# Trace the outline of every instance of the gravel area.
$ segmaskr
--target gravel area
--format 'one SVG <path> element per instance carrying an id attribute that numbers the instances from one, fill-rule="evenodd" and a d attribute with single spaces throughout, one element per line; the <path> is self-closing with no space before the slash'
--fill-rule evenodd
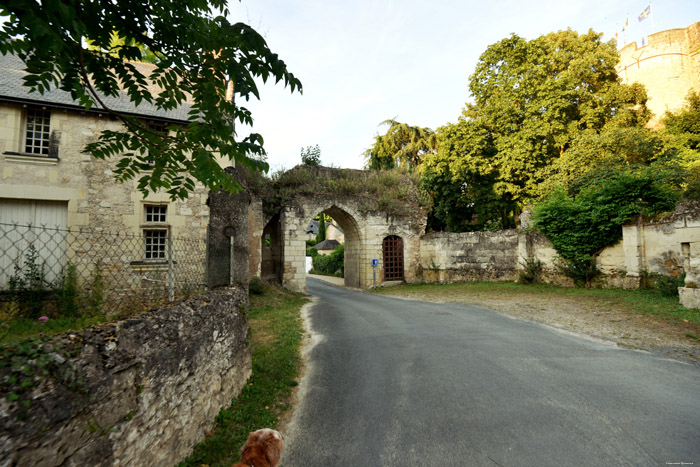
<path id="1" fill-rule="evenodd" d="M 673 323 L 656 316 L 631 313 L 598 300 L 579 297 L 543 296 L 532 295 L 494 296 L 490 294 L 468 293 L 462 294 L 458 293 L 422 292 L 418 293 L 397 288 L 393 290 L 386 289 L 383 293 L 397 297 L 442 303 L 461 303 L 486 307 L 510 316 L 544 324 L 556 328 L 617 344 L 618 346 L 657 353 L 667 357 L 692 362 L 700 367 L 700 325 L 692 323 Z"/>

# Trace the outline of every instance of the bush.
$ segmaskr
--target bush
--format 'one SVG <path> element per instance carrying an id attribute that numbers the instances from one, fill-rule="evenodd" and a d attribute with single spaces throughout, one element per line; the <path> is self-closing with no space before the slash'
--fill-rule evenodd
<path id="1" fill-rule="evenodd" d="M 531 284 L 537 282 L 543 266 L 542 262 L 536 258 L 532 257 L 533 258 L 528 258 L 520 264 L 523 266 L 523 270 L 520 271 L 518 277 L 518 282 L 525 284 Z"/>
<path id="2" fill-rule="evenodd" d="M 578 284 L 589 286 L 592 279 L 598 273 L 595 264 L 597 255 L 606 247 L 616 244 L 622 237 L 622 225 L 638 215 L 650 216 L 673 209 L 679 198 L 678 192 L 664 182 L 659 172 L 647 167 L 613 174 L 601 174 L 600 179 L 587 175 L 588 185 L 582 188 L 573 196 L 563 190 L 556 191 L 536 207 L 534 217 L 535 225 L 551 242 L 562 260 L 561 270 Z"/>
<path id="3" fill-rule="evenodd" d="M 313 267 L 310 272 L 314 274 L 337 276 L 344 277 L 344 244 L 342 244 L 334 250 L 330 255 L 318 255 L 314 257 L 312 261 Z"/>
<path id="4" fill-rule="evenodd" d="M 249 293 L 256 295 L 260 295 L 263 294 L 264 290 L 264 285 L 262 281 L 259 277 L 254 277 L 250 280 L 249 287 Z"/>
<path id="5" fill-rule="evenodd" d="M 678 287 L 684 287 L 685 273 L 677 277 L 656 273 L 652 273 L 650 274 L 645 274 L 645 288 L 658 291 L 662 295 L 668 297 L 678 297 Z"/>

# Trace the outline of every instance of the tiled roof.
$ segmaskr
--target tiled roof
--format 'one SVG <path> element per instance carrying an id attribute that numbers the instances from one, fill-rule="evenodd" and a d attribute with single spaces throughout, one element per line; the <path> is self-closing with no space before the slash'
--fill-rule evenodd
<path id="1" fill-rule="evenodd" d="M 333 250 L 337 248 L 341 244 L 336 240 L 325 240 L 313 246 L 313 248 L 315 248 L 318 250 Z"/>
<path id="2" fill-rule="evenodd" d="M 0 56 L 0 100 L 8 100 L 26 103 L 60 107 L 82 109 L 78 102 L 72 99 L 70 93 L 59 89 L 52 89 L 42 94 L 35 92 L 29 92 L 29 88 L 23 85 L 23 78 L 26 74 L 24 62 L 18 56 L 10 54 Z M 186 104 L 174 110 L 162 110 L 147 102 L 143 102 L 137 107 L 129 99 L 125 92 L 120 92 L 120 97 L 103 97 L 104 103 L 114 110 L 122 113 L 152 118 L 187 122 L 190 106 Z M 146 76 L 150 75 L 155 66 L 146 63 L 132 62 L 135 67 Z M 154 95 L 158 90 L 157 86 L 153 85 L 149 88 Z M 98 107 L 93 107 L 94 110 L 99 111 Z"/>

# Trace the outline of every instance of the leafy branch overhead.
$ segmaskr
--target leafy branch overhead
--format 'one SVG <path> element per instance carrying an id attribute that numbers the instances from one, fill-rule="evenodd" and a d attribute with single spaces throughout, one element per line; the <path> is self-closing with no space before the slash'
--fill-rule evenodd
<path id="1" fill-rule="evenodd" d="M 138 187 L 144 194 L 164 188 L 172 198 L 186 198 L 198 180 L 211 189 L 237 190 L 240 186 L 218 165 L 217 156 L 257 170 L 267 170 L 262 135 L 253 133 L 237 141 L 234 124 L 253 125 L 251 111 L 236 102 L 260 97 L 256 79 L 271 80 L 301 92 L 301 84 L 278 56 L 271 51 L 263 37 L 247 24 L 229 22 L 226 2 L 222 0 L 186 0 L 174 2 L 166 0 L 104 2 L 59 0 L 39 3 L 12 0 L 4 3 L 0 15 L 9 17 L 0 30 L 0 53 L 16 53 L 26 64 L 25 86 L 41 93 L 53 88 L 65 90 L 87 110 L 94 109 L 107 112 L 123 122 L 123 129 L 103 131 L 98 141 L 87 146 L 84 150 L 100 160 L 119 156 L 115 177 L 121 181 L 138 178 Z M 124 96 L 135 105 L 147 103 L 162 111 L 184 108 L 189 109 L 186 125 L 172 123 L 164 130 L 155 130 L 133 116 L 108 105 L 108 98 Z M 141 60 L 144 47 L 158 59 L 149 73 L 129 60 Z M 121 40 L 114 40 L 114 32 Z"/>

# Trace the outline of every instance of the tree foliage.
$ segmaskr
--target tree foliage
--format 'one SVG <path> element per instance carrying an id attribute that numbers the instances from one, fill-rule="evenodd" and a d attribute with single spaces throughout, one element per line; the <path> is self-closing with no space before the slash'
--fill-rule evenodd
<path id="1" fill-rule="evenodd" d="M 534 219 L 536 228 L 546 235 L 563 261 L 562 270 L 579 285 L 589 285 L 596 272 L 596 257 L 605 247 L 612 246 L 622 238 L 622 225 L 638 215 L 650 216 L 673 209 L 679 198 L 679 191 L 668 184 L 666 174 L 649 167 L 617 171 L 605 171 L 588 174 L 587 185 L 581 187 L 575 192 L 567 192 L 562 189 L 556 190 L 535 208 Z"/>
<path id="2" fill-rule="evenodd" d="M 387 170 L 399 167 L 404 167 L 410 170 L 420 165 L 426 154 L 436 153 L 437 147 L 437 136 L 434 131 L 429 128 L 418 127 L 399 122 L 394 119 L 389 119 L 380 124 L 389 127 L 384 135 L 377 135 L 373 146 L 364 152 L 367 168 L 373 170 Z"/>
<path id="3" fill-rule="evenodd" d="M 104 131 L 97 142 L 88 145 L 86 151 L 100 159 L 120 157 L 115 174 L 120 181 L 138 178 L 138 188 L 144 193 L 164 189 L 174 198 L 185 198 L 198 180 L 210 188 L 238 189 L 238 185 L 217 163 L 216 155 L 254 169 L 267 170 L 262 136 L 254 133 L 240 140 L 235 137 L 235 122 L 252 125 L 253 119 L 250 111 L 236 102 L 260 97 L 255 78 L 272 79 L 301 92 L 301 84 L 277 55 L 271 52 L 262 36 L 246 24 L 229 22 L 225 0 L 187 0 L 172 2 L 168 0 L 100 2 L 86 0 L 35 2 L 13 0 L 4 3 L 0 14 L 9 17 L 0 30 L 0 53 L 16 53 L 26 64 L 25 86 L 41 93 L 55 86 L 70 93 L 73 98 L 87 109 L 95 108 L 108 112 L 124 123 L 124 131 Z M 167 132 L 154 131 L 139 120 L 106 106 L 104 96 L 118 97 L 121 91 L 136 105 L 146 101 L 165 112 L 190 103 L 188 123 L 185 127 L 170 125 Z M 141 44 L 160 58 L 148 77 L 128 60 L 142 59 Z M 149 83 L 155 83 L 161 90 L 153 94 Z M 237 98 L 230 98 L 230 83 Z M 122 40 L 113 42 L 113 31 Z"/>
<path id="4" fill-rule="evenodd" d="M 474 213 L 479 210 L 479 225 L 500 224 L 504 227 L 514 224 L 514 218 L 522 207 L 540 198 L 552 189 L 552 179 L 562 170 L 568 170 L 577 175 L 582 171 L 559 162 L 574 147 L 585 148 L 584 134 L 592 139 L 609 130 L 607 138 L 613 141 L 613 129 L 642 127 L 649 117 L 644 88 L 638 85 L 619 84 L 615 68 L 618 58 L 614 45 L 600 41 L 602 36 L 591 31 L 582 35 L 569 30 L 548 34 L 529 41 L 515 35 L 489 46 L 481 56 L 469 84 L 473 102 L 467 104 L 459 121 L 438 129 L 439 152 L 425 156 L 423 174 L 430 186 L 430 177 L 443 182 L 450 179 L 453 197 L 464 197 Z M 444 224 L 449 225 L 452 221 L 443 217 Z M 581 158 L 571 157 L 578 164 Z"/>
<path id="5" fill-rule="evenodd" d="M 319 166 L 321 162 L 321 151 L 319 145 L 311 146 L 301 149 L 301 160 L 304 165 L 311 166 Z"/>

